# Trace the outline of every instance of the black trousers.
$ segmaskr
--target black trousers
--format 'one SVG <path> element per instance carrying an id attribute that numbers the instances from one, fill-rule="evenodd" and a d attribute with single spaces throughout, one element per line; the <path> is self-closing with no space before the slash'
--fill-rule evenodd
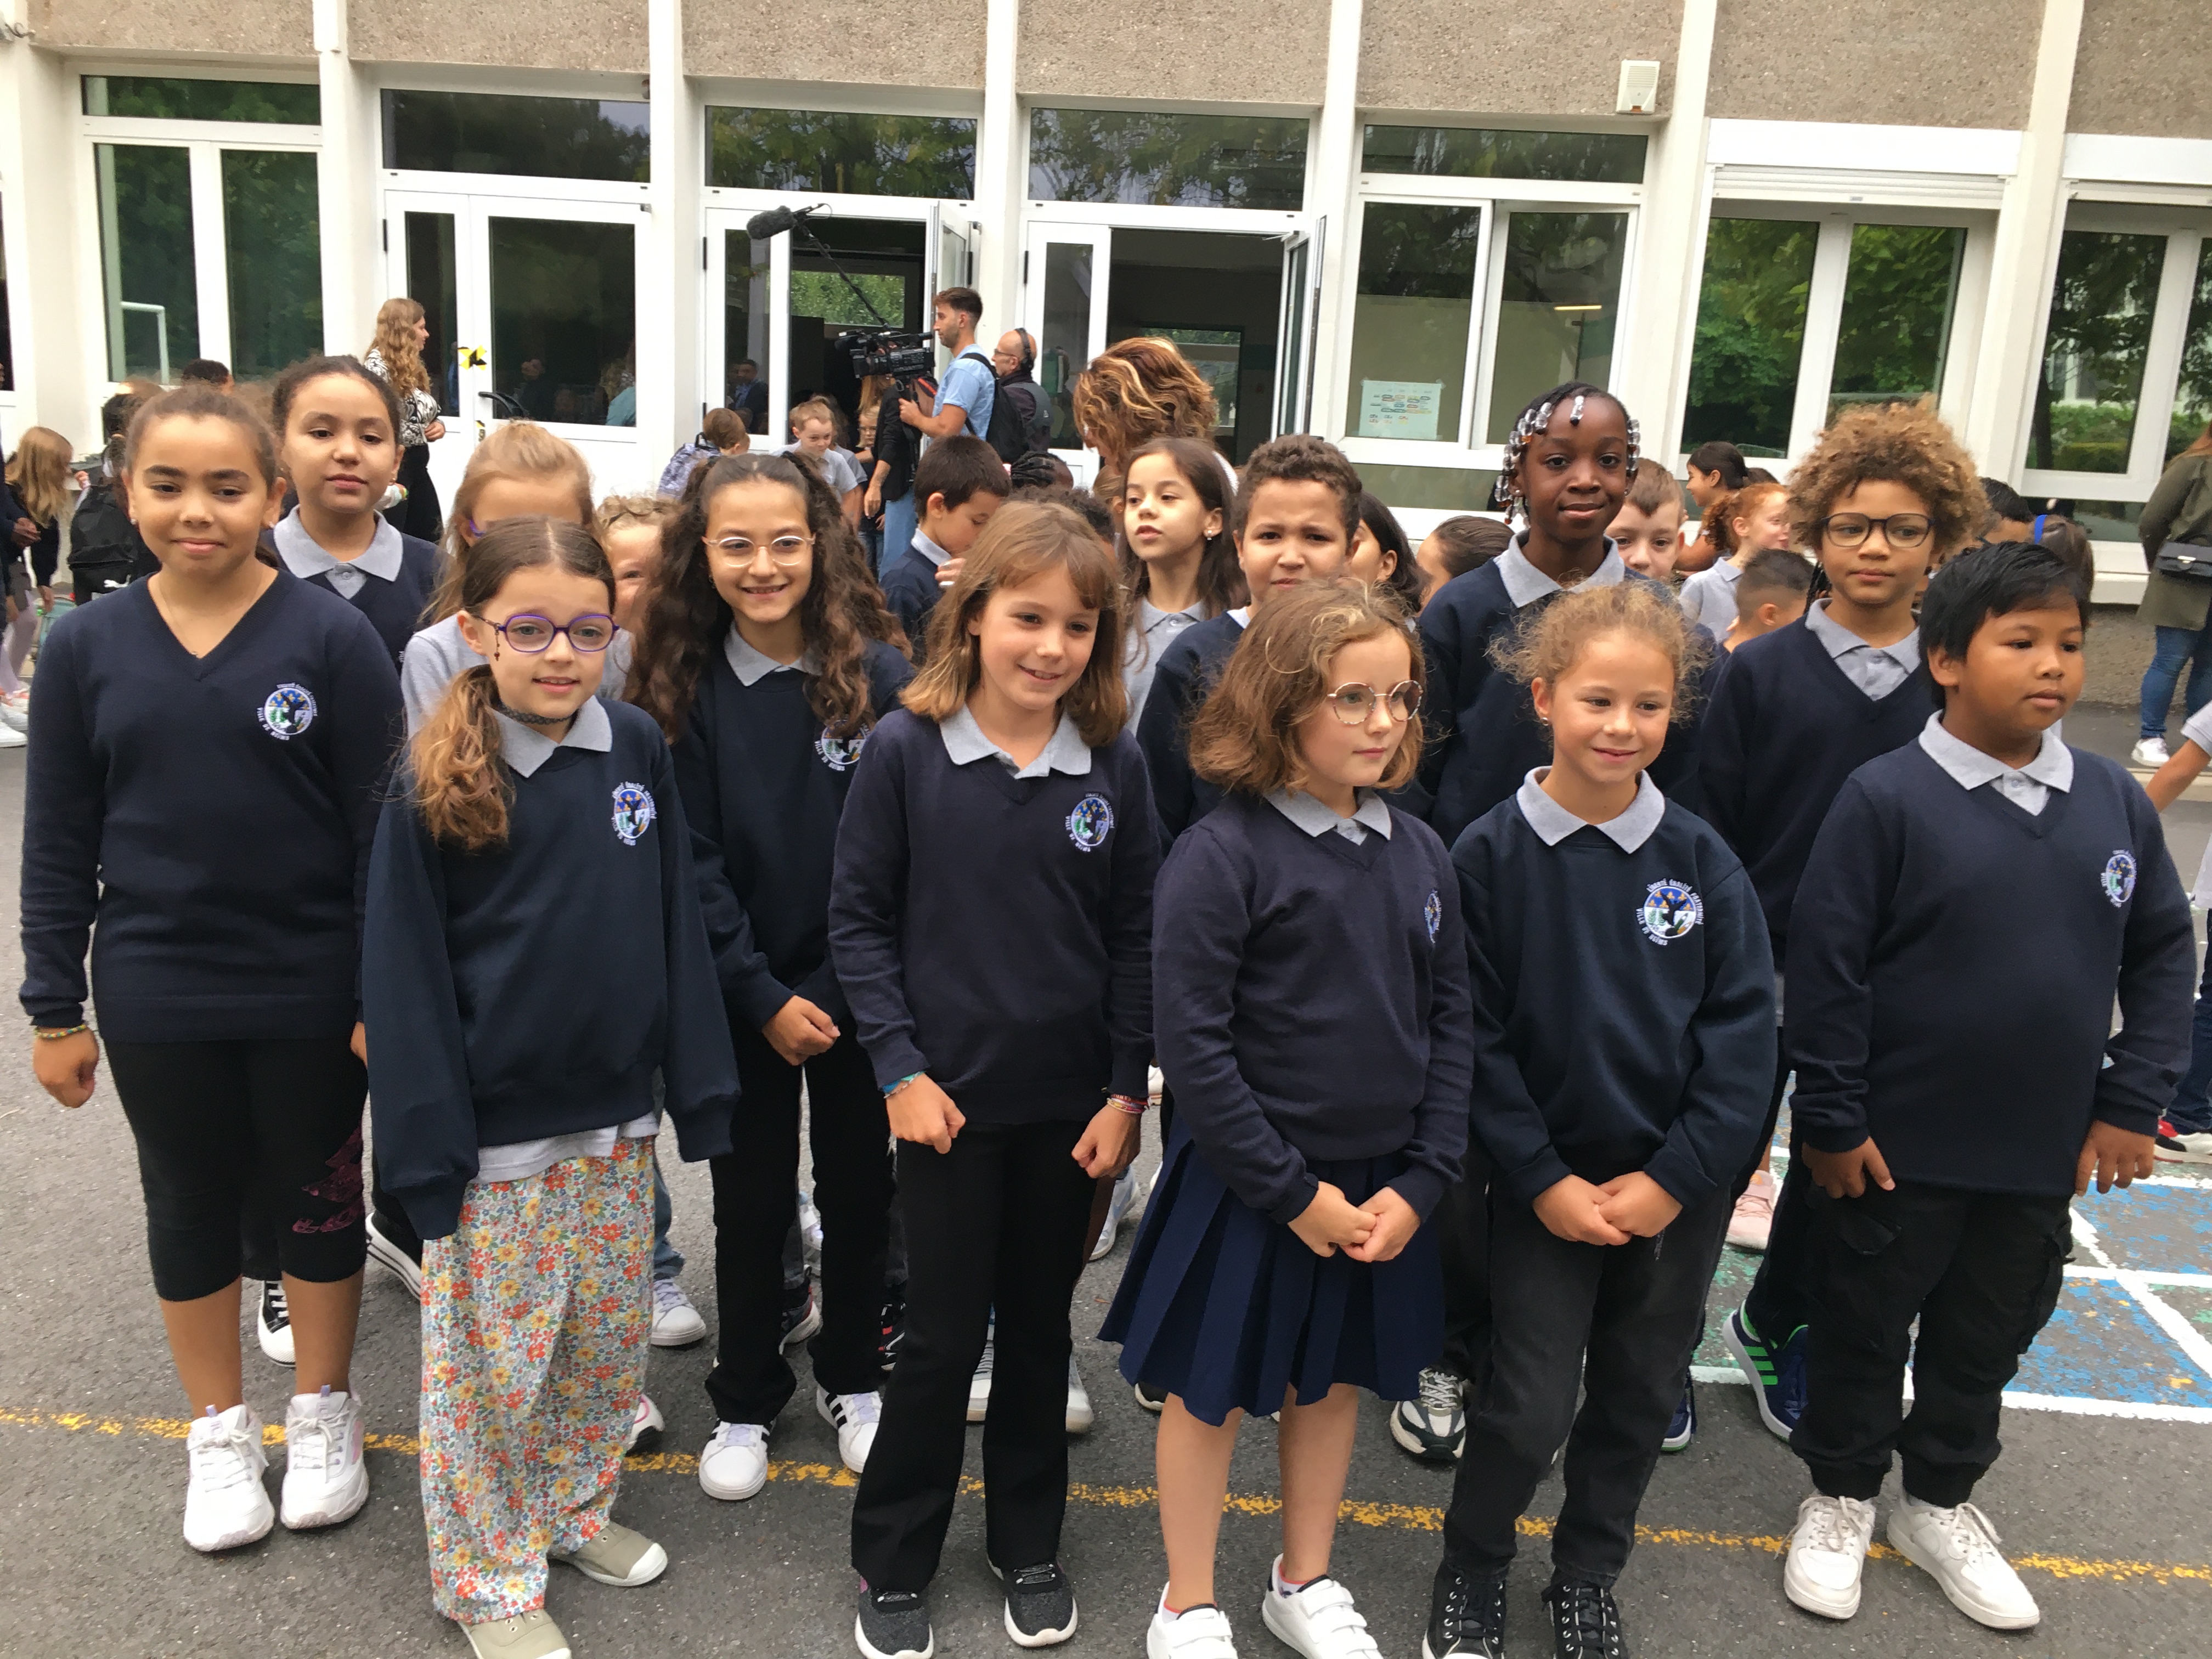
<path id="1" fill-rule="evenodd" d="M 387 520 L 399 532 L 435 544 L 441 539 L 443 526 L 441 502 L 428 469 L 428 445 L 420 443 L 404 449 L 396 480 L 410 492 L 404 500 L 384 514 Z"/>
<path id="2" fill-rule="evenodd" d="M 882 1420 L 858 1490 L 852 1522 L 852 1563 L 871 1588 L 921 1591 L 935 1575 L 963 1469 L 967 1394 L 995 1306 L 994 1370 L 982 1443 L 988 1555 L 1006 1572 L 1057 1559 L 1068 1478 L 1065 1419 L 1072 1293 L 1082 1267 L 1095 1184 L 1070 1155 L 1085 1125 L 1058 1121 L 1017 1126 L 969 1125 L 945 1154 L 911 1142 L 897 1146 L 897 1182 L 909 1257 L 904 1342 L 884 1395 Z"/>
<path id="3" fill-rule="evenodd" d="M 828 1050 L 796 1067 L 786 1062 L 756 1030 L 732 1030 L 743 1093 L 732 1139 L 744 1150 L 710 1160 L 714 1201 L 718 1360 L 705 1385 L 720 1421 L 771 1425 L 794 1391 L 796 1378 L 781 1348 L 786 1240 L 795 1221 L 802 1075 L 806 1085 L 815 1201 L 823 1216 L 821 1285 L 823 1328 L 810 1346 L 816 1382 L 835 1395 L 874 1392 L 884 1376 L 879 1346 L 888 1223 L 894 1192 L 886 1106 L 866 1057 L 849 1031 Z"/>
<path id="4" fill-rule="evenodd" d="M 363 1162 L 368 1180 L 369 1209 L 383 1235 L 406 1251 L 419 1266 L 423 1255 L 422 1242 L 401 1206 L 380 1189 L 373 1154 Z M 281 1275 L 276 1233 L 264 1214 L 251 1209 L 242 1221 L 240 1231 L 244 1276 L 263 1282 L 275 1282 Z"/>
<path id="5" fill-rule="evenodd" d="M 1437 1238 L 1443 1289 L 1444 1328 L 1441 1366 L 1463 1380 L 1476 1378 L 1487 1346 L 1491 1312 L 1487 1205 L 1491 1164 L 1478 1139 L 1471 1136 L 1461 1179 L 1446 1189 L 1430 1221 Z"/>
<path id="6" fill-rule="evenodd" d="M 161 1300 L 185 1302 L 218 1292 L 240 1278 L 246 1235 L 270 1240 L 273 1269 L 313 1283 L 342 1281 L 362 1269 L 366 1253 L 361 1161 L 366 1072 L 343 1037 L 154 1043 L 108 1041 L 106 1051 L 122 1107 L 137 1142 L 155 1287 Z"/>
<path id="7" fill-rule="evenodd" d="M 1625 1566 L 1633 1545 L 1636 1516 L 1701 1333 L 1701 1309 L 1733 1206 L 1725 1192 L 1685 1210 L 1661 1236 L 1610 1248 L 1563 1240 L 1548 1231 L 1530 1206 L 1494 1190 L 1488 1206 L 1492 1320 L 1444 1528 L 1446 1555 L 1474 1576 L 1501 1583 L 1516 1552 L 1516 1525 L 1564 1440 L 1565 1499 L 1552 1538 L 1554 1579 L 1610 1586 Z"/>
<path id="8" fill-rule="evenodd" d="M 1814 1265 L 1807 1203 L 1812 1187 L 1809 1170 L 1793 1120 L 1788 1169 L 1779 1188 L 1771 1224 L 1769 1243 L 1744 1304 L 1744 1314 L 1755 1333 L 1770 1346 L 1778 1346 L 1811 1322 L 1814 1308 Z M 1791 1065 L 1785 1052 L 1778 1056 L 1778 1070 L 1765 1125 L 1753 1157 L 1741 1174 L 1735 1191 L 1740 1195 L 1763 1160 L 1773 1134 Z"/>
<path id="9" fill-rule="evenodd" d="M 2002 1450 L 1998 1433 L 2002 1391 L 2056 1305 L 2072 1242 L 2068 1198 L 1973 1193 L 1900 1180 L 1892 1192 L 1870 1187 L 1861 1199 L 1832 1200 L 1816 1188 L 1808 1206 L 1821 1291 L 1808 1346 L 1808 1403 L 1790 1442 L 1823 1494 L 1872 1500 L 1879 1493 L 1894 1449 L 1901 1456 L 1905 1492 L 1924 1502 L 1950 1508 L 1965 1500 Z M 1900 1398 L 1908 1355 L 1912 1366 L 1915 1401 L 1906 1415 Z"/>

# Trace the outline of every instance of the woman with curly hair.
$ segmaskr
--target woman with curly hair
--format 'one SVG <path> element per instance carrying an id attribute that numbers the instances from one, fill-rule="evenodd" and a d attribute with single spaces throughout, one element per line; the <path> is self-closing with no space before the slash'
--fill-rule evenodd
<path id="1" fill-rule="evenodd" d="M 400 404 L 402 457 L 397 482 L 407 491 L 404 499 L 387 511 L 386 518 L 399 532 L 434 543 L 440 538 L 442 518 L 437 491 L 428 470 L 428 446 L 445 435 L 440 402 L 420 352 L 430 337 L 423 307 L 411 297 L 394 296 L 380 306 L 373 343 L 362 359 L 363 365 L 391 384 Z"/>
<path id="2" fill-rule="evenodd" d="M 801 1079 L 810 1102 L 814 1194 L 823 1218 L 823 1323 L 811 1345 L 817 1408 L 836 1426 L 842 1457 L 858 1472 L 872 1443 L 884 1370 L 878 1340 L 892 1187 L 886 1109 L 828 951 L 828 920 L 833 854 L 848 790 L 864 744 L 911 676 L 899 627 L 884 605 L 835 494 L 808 457 L 748 453 L 716 459 L 696 470 L 662 539 L 661 567 L 647 597 L 628 693 L 669 736 L 744 1091 L 743 1143 L 733 1155 L 714 1158 L 719 1361 L 706 1382 L 719 1424 L 699 1458 L 700 1485 L 717 1499 L 750 1499 L 767 1480 L 766 1437 L 796 1385 L 782 1347 L 783 1243 L 795 1218 Z"/>
<path id="3" fill-rule="evenodd" d="M 1152 440 L 1168 437 L 1193 438 L 1211 446 L 1218 413 L 1212 389 L 1171 340 L 1135 336 L 1110 344 L 1075 379 L 1072 390 L 1072 413 L 1083 441 L 1101 456 L 1100 499 L 1118 504 L 1121 483 L 1133 452 Z M 1234 489 L 1235 471 L 1225 459 L 1221 462 Z"/>

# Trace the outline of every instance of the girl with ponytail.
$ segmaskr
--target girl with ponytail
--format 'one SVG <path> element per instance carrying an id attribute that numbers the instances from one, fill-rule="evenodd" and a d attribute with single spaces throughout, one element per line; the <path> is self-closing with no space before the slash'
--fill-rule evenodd
<path id="1" fill-rule="evenodd" d="M 475 542 L 459 586 L 457 625 L 482 662 L 461 672 L 416 731 L 379 825 L 368 880 L 361 981 L 377 1146 L 385 1188 L 422 1237 L 422 1483 L 435 1606 L 466 1628 L 477 1652 L 550 1651 L 563 1645 L 542 1608 L 549 1556 L 605 1584 L 639 1586 L 665 1570 L 663 1549 L 609 1518 L 643 1376 L 649 1330 L 654 1141 L 664 1103 L 690 1160 L 727 1152 L 738 1085 L 694 880 L 689 832 L 666 746 L 651 719 L 595 696 L 616 632 L 612 574 L 599 544 L 580 526 L 534 516 L 500 521 Z"/>

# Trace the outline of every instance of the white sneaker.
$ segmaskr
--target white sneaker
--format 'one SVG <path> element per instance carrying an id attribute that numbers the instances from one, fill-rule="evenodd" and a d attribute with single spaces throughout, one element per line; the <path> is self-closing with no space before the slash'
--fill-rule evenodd
<path id="1" fill-rule="evenodd" d="M 0 723 L 19 732 L 27 733 L 29 714 L 29 691 L 26 690 L 15 693 L 0 695 Z"/>
<path id="2" fill-rule="evenodd" d="M 758 1494 L 768 1479 L 767 1427 L 758 1425 L 720 1423 L 701 1454 L 698 1462 L 698 1481 L 707 1495 L 723 1501 L 742 1501 Z"/>
<path id="3" fill-rule="evenodd" d="M 291 1366 L 295 1364 L 295 1344 L 289 1317 L 289 1309 L 281 1281 L 265 1281 L 262 1285 L 256 1320 L 256 1331 L 259 1346 L 265 1357 L 280 1365 Z"/>
<path id="4" fill-rule="evenodd" d="M 358 1397 L 350 1392 L 333 1393 L 325 1384 L 319 1395 L 294 1395 L 288 1408 L 285 1430 L 288 1459 L 282 1490 L 281 1519 L 288 1529 L 301 1530 L 334 1525 L 352 1517 L 366 1503 L 369 1483 L 364 1459 L 364 1427 Z"/>
<path id="5" fill-rule="evenodd" d="M 1120 1230 L 1130 1218 L 1133 1208 L 1138 1204 L 1139 1191 L 1137 1173 L 1133 1170 L 1126 1170 L 1117 1180 L 1112 1191 L 1109 1208 L 1098 1237 L 1088 1259 L 1095 1262 L 1110 1253 L 1117 1242 Z"/>
<path id="6" fill-rule="evenodd" d="M 1379 1659 L 1379 1650 L 1346 1588 L 1328 1576 L 1314 1579 L 1294 1592 L 1286 1593 L 1280 1578 L 1279 1556 L 1271 1570 L 1271 1584 L 1262 1599 L 1262 1620 L 1276 1637 L 1307 1659 Z"/>
<path id="7" fill-rule="evenodd" d="M 1888 1541 L 1914 1564 L 1935 1577 L 1952 1603 L 1984 1626 L 2000 1630 L 2030 1629 L 2040 1622 L 2039 1606 L 1998 1549 L 2001 1540 L 1985 1516 L 1970 1502 L 1948 1509 L 1917 1503 L 1909 1498 L 1893 1510 L 1887 1529 Z"/>
<path id="8" fill-rule="evenodd" d="M 988 1338 L 971 1381 L 966 1411 L 966 1421 L 971 1425 L 986 1420 L 991 1395 L 994 1342 Z"/>
<path id="9" fill-rule="evenodd" d="M 638 1450 L 652 1451 L 656 1448 L 665 1425 L 664 1415 L 648 1395 L 641 1393 L 634 1413 L 633 1420 L 624 1449 L 626 1454 Z"/>
<path id="10" fill-rule="evenodd" d="M 803 1191 L 798 1196 L 798 1224 L 801 1239 L 803 1260 L 811 1279 L 817 1285 L 820 1280 L 823 1228 L 820 1212 L 809 1194 Z"/>
<path id="11" fill-rule="evenodd" d="M 836 1430 L 839 1454 L 846 1467 L 856 1474 L 862 1473 L 880 1420 L 880 1395 L 875 1392 L 834 1395 L 817 1386 L 817 1406 L 818 1413 Z"/>
<path id="12" fill-rule="evenodd" d="M 1072 1436 L 1089 1433 L 1096 1422 L 1093 1407 L 1072 1353 L 1068 1368 L 1068 1382 L 1065 1417 L 1065 1431 Z"/>
<path id="13" fill-rule="evenodd" d="M 10 725 L 0 724 L 0 749 L 27 746 L 27 738 L 25 732 Z"/>
<path id="14" fill-rule="evenodd" d="M 2166 741 L 2162 736 L 2141 738 L 2133 747 L 2130 757 L 2132 763 L 2139 767 L 2159 768 L 2167 764 L 2171 758 Z"/>
<path id="15" fill-rule="evenodd" d="M 1467 1429 L 1463 1400 L 1463 1384 L 1458 1376 L 1440 1367 L 1428 1367 L 1419 1372 L 1416 1399 L 1395 1405 L 1388 1424 L 1391 1437 L 1404 1450 L 1422 1462 L 1449 1465 L 1462 1455 Z"/>
<path id="16" fill-rule="evenodd" d="M 205 1416 L 193 1422 L 187 1438 L 190 1474 L 183 1526 L 185 1540 L 196 1550 L 212 1553 L 261 1540 L 270 1531 L 276 1513 L 260 1479 L 267 1463 L 260 1421 L 249 1406 L 240 1404 L 218 1414 L 210 1407 Z"/>
<path id="17" fill-rule="evenodd" d="M 649 1343 L 655 1347 L 678 1348 L 690 1346 L 703 1339 L 707 1333 L 705 1322 L 677 1279 L 655 1278 L 653 1282 L 653 1309 Z"/>
<path id="18" fill-rule="evenodd" d="M 1209 1604 L 1174 1615 L 1164 1609 L 1164 1589 L 1161 1602 L 1146 1631 L 1147 1659 L 1237 1659 L 1229 1620 L 1218 1607 Z"/>
<path id="19" fill-rule="evenodd" d="M 2155 1140 L 2154 1157 L 2160 1161 L 2212 1164 L 2212 1133 L 2184 1131 L 2161 1121 Z"/>
<path id="20" fill-rule="evenodd" d="M 1859 1607 L 1863 1561 L 1871 1542 L 1877 1514 L 1873 1502 L 1814 1494 L 1802 1501 L 1785 1562 L 1784 1590 L 1789 1601 L 1809 1612 L 1838 1620 L 1851 1618 Z"/>

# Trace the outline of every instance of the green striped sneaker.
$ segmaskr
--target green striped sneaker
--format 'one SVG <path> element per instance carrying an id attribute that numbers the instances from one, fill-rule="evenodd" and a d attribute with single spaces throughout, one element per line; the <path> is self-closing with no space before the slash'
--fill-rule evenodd
<path id="1" fill-rule="evenodd" d="M 1799 1327 L 1778 1346 L 1771 1346 L 1759 1338 L 1741 1308 L 1729 1315 L 1723 1330 L 1726 1344 L 1753 1389 L 1760 1419 L 1772 1433 L 1787 1442 L 1804 1407 L 1806 1395 L 1806 1328 Z"/>

